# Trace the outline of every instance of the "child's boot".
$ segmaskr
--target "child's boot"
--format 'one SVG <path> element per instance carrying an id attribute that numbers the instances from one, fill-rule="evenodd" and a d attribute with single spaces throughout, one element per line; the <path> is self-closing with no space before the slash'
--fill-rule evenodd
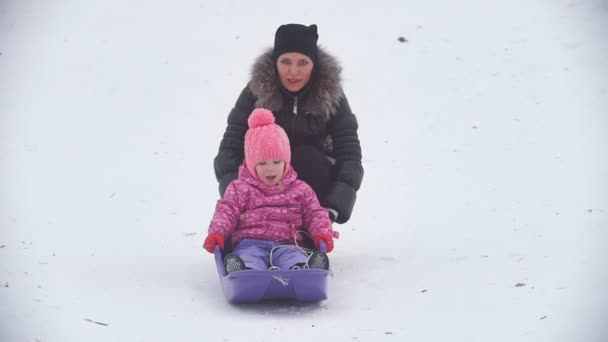
<path id="1" fill-rule="evenodd" d="M 314 269 L 320 269 L 329 270 L 329 260 L 327 254 L 323 252 L 319 251 L 314 251 L 310 256 L 307 263 L 309 268 Z"/>
<path id="2" fill-rule="evenodd" d="M 224 259 L 225 269 L 227 273 L 230 273 L 244 270 L 246 267 L 244 262 L 238 255 L 234 254 L 227 254 Z"/>

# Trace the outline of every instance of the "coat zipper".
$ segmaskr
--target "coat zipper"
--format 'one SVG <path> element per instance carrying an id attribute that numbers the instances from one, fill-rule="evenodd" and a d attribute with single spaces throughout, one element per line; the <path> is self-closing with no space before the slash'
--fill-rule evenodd
<path id="1" fill-rule="evenodd" d="M 295 145 L 295 141 L 296 125 L 296 119 L 298 107 L 298 97 L 296 96 L 294 97 L 293 114 L 294 114 L 292 117 L 292 136 L 294 141 L 292 142 L 292 146 Z"/>
<path id="2" fill-rule="evenodd" d="M 298 97 L 296 96 L 294 97 L 293 114 L 295 115 L 299 114 L 297 113 L 298 107 Z"/>

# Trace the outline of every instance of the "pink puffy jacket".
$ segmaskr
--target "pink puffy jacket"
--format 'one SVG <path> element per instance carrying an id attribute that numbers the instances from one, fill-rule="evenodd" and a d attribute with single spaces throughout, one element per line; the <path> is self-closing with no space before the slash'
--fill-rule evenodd
<path id="1" fill-rule="evenodd" d="M 338 234 L 332 230 L 332 225 L 327 210 L 320 206 L 315 193 L 310 186 L 303 181 L 297 179 L 297 174 L 290 165 L 283 178 L 277 185 L 271 187 L 254 178 L 242 164 L 239 169 L 238 179 L 231 182 L 227 188 L 223 198 L 218 200 L 213 218 L 208 229 L 209 234 L 217 232 L 226 238 L 231 234 L 233 247 L 243 238 L 251 238 L 278 241 L 293 242 L 296 230 L 305 230 L 313 238 L 320 234 L 327 234 L 337 238 Z M 298 233 L 298 241 L 301 238 Z"/>

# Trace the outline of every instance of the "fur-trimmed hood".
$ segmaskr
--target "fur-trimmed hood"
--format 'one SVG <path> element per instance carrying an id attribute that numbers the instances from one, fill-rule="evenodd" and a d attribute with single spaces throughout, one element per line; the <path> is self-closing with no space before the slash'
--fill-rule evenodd
<path id="1" fill-rule="evenodd" d="M 305 101 L 299 103 L 303 113 L 323 116 L 328 119 L 335 114 L 344 95 L 341 85 L 341 67 L 336 58 L 329 54 L 319 47 L 317 62 L 314 67 L 316 68 L 310 88 L 306 90 L 308 93 Z M 265 108 L 275 111 L 283 109 L 285 95 L 280 84 L 276 70 L 275 62 L 272 57 L 272 47 L 264 53 L 256 59 L 251 72 L 251 79 L 248 85 L 249 89 L 256 99 L 255 107 L 260 108 Z"/>

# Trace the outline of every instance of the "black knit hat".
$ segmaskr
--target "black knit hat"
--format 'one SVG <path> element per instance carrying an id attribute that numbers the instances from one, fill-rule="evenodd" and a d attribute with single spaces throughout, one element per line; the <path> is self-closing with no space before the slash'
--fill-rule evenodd
<path id="1" fill-rule="evenodd" d="M 286 24 L 279 27 L 275 33 L 275 37 L 273 55 L 275 62 L 282 53 L 295 52 L 301 53 L 307 56 L 316 64 L 317 58 L 317 41 L 318 39 L 317 26 L 313 24 L 314 25 L 307 26 L 299 24 Z"/>

